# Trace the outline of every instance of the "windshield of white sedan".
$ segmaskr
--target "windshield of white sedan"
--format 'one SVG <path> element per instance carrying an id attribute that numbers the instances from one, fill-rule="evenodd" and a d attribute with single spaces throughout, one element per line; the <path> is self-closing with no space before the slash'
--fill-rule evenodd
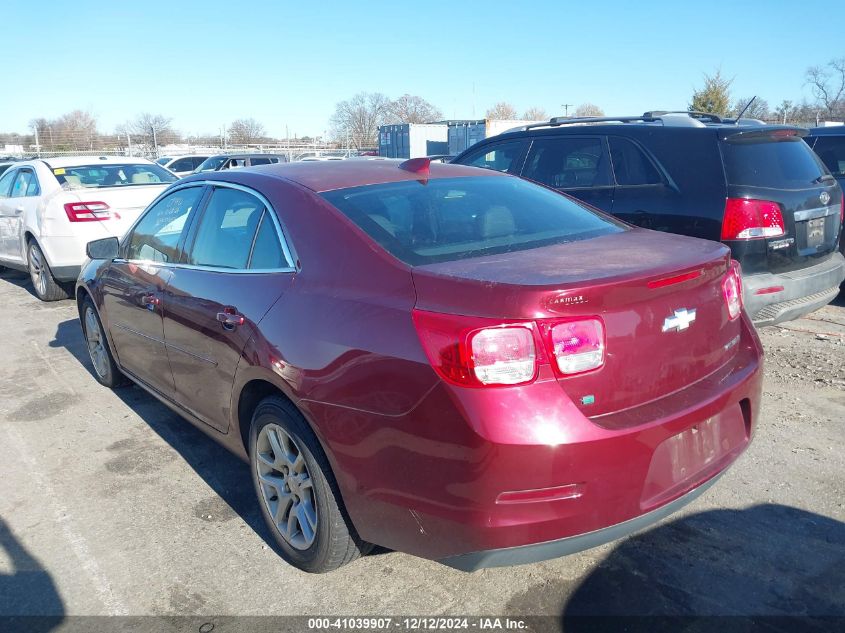
<path id="1" fill-rule="evenodd" d="M 590 238 L 626 230 L 625 225 L 589 209 L 558 193 L 520 179 L 482 177 L 473 178 L 440 179 L 373 185 L 327 192 L 322 195 L 390 253 L 410 265 L 419 265 L 522 250 Z"/>
<path id="2" fill-rule="evenodd" d="M 154 185 L 174 182 L 179 179 L 170 172 L 156 164 L 114 164 L 113 163 L 56 168 L 53 169 L 53 173 L 63 189 L 68 189 L 72 190 L 140 185 Z"/>

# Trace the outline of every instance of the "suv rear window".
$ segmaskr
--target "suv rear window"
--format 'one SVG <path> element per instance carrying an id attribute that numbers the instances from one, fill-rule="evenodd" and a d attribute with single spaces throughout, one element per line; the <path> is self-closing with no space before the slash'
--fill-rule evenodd
<path id="1" fill-rule="evenodd" d="M 800 189 L 812 186 L 826 171 L 822 163 L 808 146 L 800 137 L 794 136 L 782 138 L 757 136 L 752 139 L 728 140 L 721 143 L 728 183 L 734 185 L 749 186 L 782 189 Z"/>
<path id="2" fill-rule="evenodd" d="M 845 135 L 841 136 L 821 136 L 816 139 L 813 149 L 833 175 L 840 177 L 845 176 Z"/>
<path id="3" fill-rule="evenodd" d="M 627 230 L 624 225 L 608 217 L 588 209 L 569 198 L 524 180 L 510 177 L 431 179 L 425 183 L 415 181 L 375 185 L 326 192 L 321 195 L 348 217 L 387 251 L 409 265 L 419 265 L 529 249 L 555 244 L 586 239 Z"/>
<path id="4" fill-rule="evenodd" d="M 174 182 L 179 179 L 167 170 L 156 164 L 133 163 L 127 164 L 104 163 L 100 164 L 57 168 L 53 168 L 53 173 L 63 189 L 81 189 L 161 184 Z"/>

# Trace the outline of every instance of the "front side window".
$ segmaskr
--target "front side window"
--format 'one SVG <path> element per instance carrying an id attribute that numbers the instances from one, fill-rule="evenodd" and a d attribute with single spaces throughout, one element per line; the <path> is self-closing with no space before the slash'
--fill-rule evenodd
<path id="1" fill-rule="evenodd" d="M 813 148 L 816 153 L 831 173 L 835 176 L 840 177 L 845 176 L 845 136 L 822 136 L 817 138 Z"/>
<path id="2" fill-rule="evenodd" d="M 130 238 L 127 250 L 127 259 L 149 261 L 161 263 L 173 263 L 177 261 L 180 240 L 190 213 L 200 201 L 203 188 L 199 186 L 180 189 L 164 197 L 148 210 L 136 226 Z"/>
<path id="3" fill-rule="evenodd" d="M 233 269 L 247 269 L 254 238 L 265 209 L 264 204 L 256 197 L 242 190 L 227 188 L 217 188 L 213 192 L 206 208 L 202 215 L 193 245 L 188 255 L 187 264 Z"/>
<path id="4" fill-rule="evenodd" d="M 536 140 L 533 142 L 522 173 L 524 177 L 554 188 L 591 188 L 611 185 L 610 167 L 602 139 L 598 137 L 559 137 Z"/>
<path id="5" fill-rule="evenodd" d="M 53 173 L 63 189 L 68 190 L 88 189 L 150 185 L 171 183 L 176 181 L 177 177 L 159 165 L 152 163 L 132 163 L 126 164 L 104 163 L 99 164 L 57 168 L 53 169 Z"/>
<path id="6" fill-rule="evenodd" d="M 503 172 L 507 172 L 521 153 L 524 143 L 520 140 L 510 141 L 486 146 L 474 152 L 469 153 L 465 158 L 460 161 L 461 164 L 484 168 Z"/>
<path id="7" fill-rule="evenodd" d="M 0 179 L 0 198 L 8 198 L 10 195 L 13 181 L 15 180 L 16 173 L 13 169 L 5 173 Z"/>
<path id="8" fill-rule="evenodd" d="M 587 239 L 626 230 L 625 225 L 585 207 L 567 197 L 516 177 L 482 177 L 435 179 L 423 183 L 415 181 L 374 185 L 324 192 L 322 196 L 356 224 L 384 249 L 402 261 L 413 266 L 523 250 Z"/>
<path id="9" fill-rule="evenodd" d="M 183 158 L 177 160 L 170 166 L 169 170 L 176 172 L 180 172 L 189 171 L 193 169 L 193 160 L 190 158 Z"/>
<path id="10" fill-rule="evenodd" d="M 621 186 L 628 186 L 661 184 L 663 180 L 656 167 L 640 148 L 630 140 L 622 137 L 609 137 L 609 144 L 616 183 Z"/>

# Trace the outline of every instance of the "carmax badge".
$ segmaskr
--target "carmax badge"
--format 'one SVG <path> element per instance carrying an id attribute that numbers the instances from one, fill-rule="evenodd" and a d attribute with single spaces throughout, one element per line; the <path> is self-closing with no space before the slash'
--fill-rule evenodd
<path id="1" fill-rule="evenodd" d="M 667 332 L 671 330 L 680 331 L 688 329 L 690 325 L 696 318 L 696 309 L 689 310 L 683 308 L 674 311 L 674 314 L 665 319 L 662 327 L 662 332 Z"/>

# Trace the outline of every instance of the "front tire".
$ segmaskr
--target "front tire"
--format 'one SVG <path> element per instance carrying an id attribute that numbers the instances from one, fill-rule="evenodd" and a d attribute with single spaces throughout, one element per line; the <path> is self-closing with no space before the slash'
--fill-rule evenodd
<path id="1" fill-rule="evenodd" d="M 281 397 L 271 396 L 260 402 L 254 413 L 250 430 L 249 448 L 252 476 L 261 511 L 282 556 L 291 565 L 309 573 L 325 573 L 353 561 L 368 550 L 369 545 L 361 541 L 346 516 L 335 480 L 323 451 L 306 421 L 290 402 Z"/>
<path id="2" fill-rule="evenodd" d="M 46 302 L 55 301 L 68 298 L 68 294 L 64 288 L 56 281 L 40 247 L 34 240 L 30 240 L 27 250 L 29 272 L 33 285 L 36 296 L 41 300 Z"/>
<path id="3" fill-rule="evenodd" d="M 128 380 L 118 368 L 111 353 L 103 327 L 91 298 L 85 297 L 80 312 L 80 319 L 87 346 L 94 371 L 95 378 L 106 387 L 113 388 L 128 384 Z"/>

